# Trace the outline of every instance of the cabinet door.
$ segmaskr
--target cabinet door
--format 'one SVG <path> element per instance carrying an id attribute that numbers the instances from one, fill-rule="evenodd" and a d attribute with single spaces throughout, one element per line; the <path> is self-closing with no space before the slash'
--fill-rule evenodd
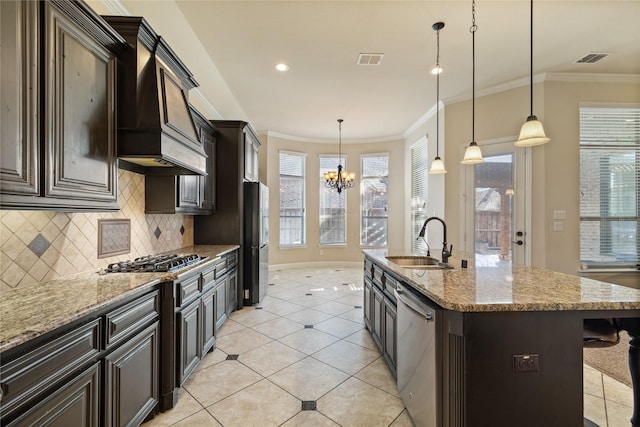
<path id="1" fill-rule="evenodd" d="M 105 426 L 139 426 L 145 418 L 157 405 L 158 397 L 158 321 L 147 328 L 107 356 L 105 358 Z"/>
<path id="2" fill-rule="evenodd" d="M 228 273 L 227 286 L 227 317 L 233 311 L 237 308 L 238 297 L 237 280 L 237 272 L 238 271 L 234 270 Z"/>
<path id="3" fill-rule="evenodd" d="M 201 190 L 201 209 L 215 211 L 215 196 L 216 174 L 215 141 L 214 136 L 203 129 L 201 138 L 207 157 L 208 155 L 207 164 L 207 176 L 199 178 Z"/>
<path id="4" fill-rule="evenodd" d="M 179 186 L 178 191 L 178 197 L 177 204 L 178 208 L 197 209 L 200 207 L 200 176 L 194 175 L 184 175 L 178 177 Z"/>
<path id="5" fill-rule="evenodd" d="M 39 195 L 39 150 L 38 101 L 40 93 L 38 54 L 39 29 L 38 24 L 38 2 L 0 1 L 0 39 L 1 53 L 0 92 L 1 96 L 0 119 L 0 191 L 5 194 Z"/>
<path id="6" fill-rule="evenodd" d="M 216 319 L 215 312 L 216 306 L 215 289 L 211 289 L 211 290 L 202 295 L 201 303 L 202 317 L 202 341 L 203 345 L 201 355 L 205 354 L 215 345 L 215 333 Z"/>
<path id="7" fill-rule="evenodd" d="M 363 304 L 365 325 L 371 332 L 372 328 L 372 285 L 370 281 L 365 276 L 364 283 L 364 299 Z"/>
<path id="8" fill-rule="evenodd" d="M 392 301 L 385 297 L 384 304 L 384 356 L 395 375 L 396 369 L 397 349 L 396 326 L 396 308 Z"/>
<path id="9" fill-rule="evenodd" d="M 44 425 L 54 427 L 66 427 L 70 426 L 87 427 L 94 427 L 99 425 L 100 419 L 100 363 L 98 362 L 61 387 L 57 389 L 23 415 L 7 425 L 7 427 L 20 426 Z"/>
<path id="10" fill-rule="evenodd" d="M 115 57 L 65 14 L 47 1 L 44 5 L 45 38 L 44 102 L 45 178 L 45 196 L 95 202 L 117 202 L 117 167 L 115 151 Z"/>
<path id="11" fill-rule="evenodd" d="M 245 164 L 245 180 L 253 182 L 257 182 L 259 178 L 258 177 L 258 151 L 259 145 L 248 132 L 244 132 L 245 146 L 244 152 Z"/>
<path id="12" fill-rule="evenodd" d="M 215 297 L 216 301 L 216 330 L 220 328 L 226 319 L 227 317 L 227 286 L 228 276 L 224 276 L 224 278 L 219 280 L 217 284 L 215 289 L 216 295 Z"/>
<path id="13" fill-rule="evenodd" d="M 384 331 L 383 327 L 384 319 L 383 312 L 384 314 L 384 296 L 382 292 L 377 287 L 373 286 L 373 308 L 372 312 L 373 322 L 373 337 L 381 352 L 383 351 L 383 347 Z"/>
<path id="14" fill-rule="evenodd" d="M 189 375 L 195 368 L 199 362 L 201 355 L 201 312 L 200 299 L 198 299 L 179 312 L 177 316 L 178 328 L 177 348 L 178 354 L 178 382 L 181 386 Z"/>

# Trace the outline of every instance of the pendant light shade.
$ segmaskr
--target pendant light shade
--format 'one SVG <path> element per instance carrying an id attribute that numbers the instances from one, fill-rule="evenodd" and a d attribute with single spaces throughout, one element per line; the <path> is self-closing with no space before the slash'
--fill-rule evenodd
<path id="1" fill-rule="evenodd" d="M 484 162 L 484 158 L 483 157 L 480 148 L 476 142 L 471 142 L 465 151 L 464 157 L 461 163 L 464 164 L 476 164 Z"/>
<path id="2" fill-rule="evenodd" d="M 437 55 L 436 64 L 431 73 L 436 75 L 436 98 L 437 96 L 436 105 L 436 156 L 429 171 L 429 174 L 446 174 L 447 172 L 443 162 L 439 155 L 439 111 L 440 107 L 439 86 L 439 79 L 443 69 L 440 65 L 439 61 L 440 49 L 439 40 L 440 30 L 446 25 L 442 22 L 433 23 L 432 29 L 436 31 L 437 39 Z"/>
<path id="3" fill-rule="evenodd" d="M 467 165 L 480 163 L 484 162 L 481 150 L 477 143 L 475 141 L 475 34 L 478 28 L 475 22 L 475 0 L 472 0 L 472 26 L 469 28 L 472 35 L 472 141 L 465 151 L 464 159 L 460 163 Z"/>
<path id="4" fill-rule="evenodd" d="M 439 156 L 436 156 L 431 165 L 431 167 L 429 171 L 430 174 L 446 174 L 447 172 L 445 169 L 444 163 Z"/>
<path id="5" fill-rule="evenodd" d="M 514 144 L 516 147 L 527 147 L 545 144 L 551 140 L 545 134 L 542 124 L 533 113 L 533 0 L 531 0 L 530 3 L 530 114 L 526 121 L 521 128 L 518 140 Z"/>
<path id="6" fill-rule="evenodd" d="M 513 144 L 518 147 L 525 147 L 545 144 L 551 140 L 545 134 L 542 123 L 538 120 L 536 116 L 529 116 L 521 128 L 518 140 Z"/>

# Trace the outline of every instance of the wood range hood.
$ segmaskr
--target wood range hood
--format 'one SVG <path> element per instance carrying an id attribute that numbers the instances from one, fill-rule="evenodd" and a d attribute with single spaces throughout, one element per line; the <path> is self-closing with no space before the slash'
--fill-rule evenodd
<path id="1" fill-rule="evenodd" d="M 120 167 L 149 175 L 206 175 L 206 154 L 198 136 L 188 103 L 188 91 L 198 85 L 192 74 L 176 55 L 162 37 L 156 34 L 143 17 L 113 16 L 102 16 L 128 43 L 127 51 L 119 58 L 117 77 L 117 153 Z"/>

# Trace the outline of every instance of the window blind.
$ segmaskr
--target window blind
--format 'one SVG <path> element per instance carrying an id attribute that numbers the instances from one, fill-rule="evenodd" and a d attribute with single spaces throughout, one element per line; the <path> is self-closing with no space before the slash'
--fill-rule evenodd
<path id="1" fill-rule="evenodd" d="M 337 168 L 339 160 L 338 156 L 326 155 L 321 155 L 319 159 L 319 224 L 319 243 L 322 245 L 337 245 L 346 244 L 346 199 L 348 190 L 344 190 L 340 194 L 334 189 L 328 188 L 325 184 L 324 173 L 330 171 L 337 171 Z M 346 156 L 342 156 L 342 164 L 345 170 L 348 170 L 346 163 Z"/>
<path id="2" fill-rule="evenodd" d="M 279 181 L 280 207 L 280 246 L 297 246 L 306 244 L 305 227 L 305 154 L 301 153 L 279 152 L 279 169 L 280 177 Z"/>
<path id="3" fill-rule="evenodd" d="M 425 242 L 420 239 L 416 239 L 423 224 L 427 217 L 427 194 L 428 164 L 427 141 L 424 139 L 411 147 L 410 153 L 411 169 L 411 229 L 412 253 L 426 253 L 427 248 Z"/>
<path id="4" fill-rule="evenodd" d="M 365 155 L 361 156 L 361 220 L 361 245 L 368 246 L 387 246 L 388 190 L 388 172 L 389 154 L 383 154 Z"/>
<path id="5" fill-rule="evenodd" d="M 583 269 L 594 268 L 634 266 L 638 263 L 640 216 L 640 108 L 605 108 L 585 107 L 580 109 L 580 256 Z"/>

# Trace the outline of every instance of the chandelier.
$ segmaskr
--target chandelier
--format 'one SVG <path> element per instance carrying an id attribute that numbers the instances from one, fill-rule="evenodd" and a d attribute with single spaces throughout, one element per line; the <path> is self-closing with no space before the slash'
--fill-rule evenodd
<path id="1" fill-rule="evenodd" d="M 337 121 L 339 125 L 339 154 L 337 171 L 329 171 L 324 174 L 325 182 L 325 187 L 336 189 L 338 193 L 341 193 L 343 189 L 351 188 L 354 184 L 355 173 L 353 173 L 343 170 L 341 155 L 341 132 L 343 119 L 338 119 Z"/>

